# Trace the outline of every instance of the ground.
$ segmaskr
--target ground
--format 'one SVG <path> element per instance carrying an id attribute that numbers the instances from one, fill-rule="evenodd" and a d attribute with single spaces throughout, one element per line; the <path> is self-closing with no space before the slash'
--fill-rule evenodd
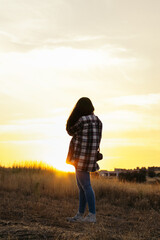
<path id="1" fill-rule="evenodd" d="M 70 223 L 66 221 L 66 217 L 72 216 L 76 213 L 78 204 L 78 199 L 55 199 L 45 196 L 39 196 L 25 195 L 18 192 L 10 191 L 12 192 L 0 191 L 0 239 L 43 239 L 67 240 L 68 239 L 72 240 L 76 239 L 85 240 L 83 239 L 116 240 L 160 240 L 160 212 L 152 209 L 148 210 L 138 210 L 131 207 L 121 207 L 113 205 L 106 201 L 105 198 L 96 202 L 97 212 L 97 224 L 89 223 Z"/>

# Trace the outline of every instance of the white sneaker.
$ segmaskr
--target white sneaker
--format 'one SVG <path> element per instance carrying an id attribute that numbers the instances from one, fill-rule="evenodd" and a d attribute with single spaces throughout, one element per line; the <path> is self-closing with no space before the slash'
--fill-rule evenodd
<path id="1" fill-rule="evenodd" d="M 83 214 L 78 212 L 77 213 L 74 217 L 67 217 L 67 221 L 72 222 L 79 222 L 83 221 Z"/>
<path id="2" fill-rule="evenodd" d="M 96 223 L 96 214 L 90 213 L 81 221 L 85 222 Z"/>

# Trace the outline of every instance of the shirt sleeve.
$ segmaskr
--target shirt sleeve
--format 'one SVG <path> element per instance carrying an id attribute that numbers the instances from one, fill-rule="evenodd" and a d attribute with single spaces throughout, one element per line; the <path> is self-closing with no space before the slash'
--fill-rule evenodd
<path id="1" fill-rule="evenodd" d="M 102 136 L 102 129 L 103 125 L 101 121 L 99 119 L 99 125 L 98 123 L 99 127 L 99 143 L 100 143 Z"/>
<path id="2" fill-rule="evenodd" d="M 68 135 L 69 134 L 71 136 L 72 136 L 78 133 L 82 128 L 82 119 L 81 118 L 74 124 L 76 125 L 71 126 L 73 127 L 67 128 Z"/>

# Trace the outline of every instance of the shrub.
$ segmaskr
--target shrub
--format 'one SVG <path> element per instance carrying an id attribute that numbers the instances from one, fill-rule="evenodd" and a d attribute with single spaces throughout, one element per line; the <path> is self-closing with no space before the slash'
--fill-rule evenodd
<path id="1" fill-rule="evenodd" d="M 119 174 L 119 180 L 121 181 L 136 182 L 141 183 L 146 181 L 146 173 L 143 171 L 141 171 L 137 172 L 139 171 L 135 171 L 131 172 L 129 171 L 127 172 L 123 173 L 125 172 L 123 172 Z"/>
<path id="2" fill-rule="evenodd" d="M 153 178 L 157 175 L 156 174 L 154 170 L 148 170 L 148 177 Z"/>

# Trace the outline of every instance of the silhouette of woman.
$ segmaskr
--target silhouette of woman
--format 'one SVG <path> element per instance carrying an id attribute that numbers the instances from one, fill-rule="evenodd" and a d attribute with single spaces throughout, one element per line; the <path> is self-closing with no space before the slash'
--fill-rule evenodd
<path id="1" fill-rule="evenodd" d="M 73 165 L 75 168 L 77 184 L 79 189 L 79 209 L 76 215 L 72 217 L 67 218 L 68 221 L 73 222 L 96 222 L 95 196 L 95 195 L 90 182 L 90 172 L 98 171 L 99 167 L 97 163 L 97 152 L 99 148 L 102 134 L 102 123 L 98 117 L 94 113 L 94 108 L 92 103 L 90 99 L 86 97 L 81 97 L 78 101 L 72 111 L 67 121 L 66 128 L 69 135 L 72 136 L 66 161 L 66 163 Z M 89 214 L 85 217 L 83 217 L 86 208 L 86 204 L 88 204 Z"/>

